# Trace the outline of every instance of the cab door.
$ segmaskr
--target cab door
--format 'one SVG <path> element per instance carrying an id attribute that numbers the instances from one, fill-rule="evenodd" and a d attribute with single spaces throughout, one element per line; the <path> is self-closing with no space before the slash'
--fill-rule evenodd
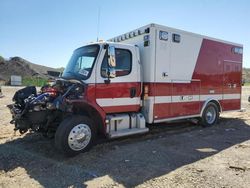
<path id="1" fill-rule="evenodd" d="M 104 48 L 101 57 L 102 61 L 99 61 L 97 68 L 96 75 L 96 103 L 107 113 L 133 112 L 139 111 L 140 107 L 140 99 L 141 87 L 139 66 L 138 57 L 137 59 L 135 47 L 131 46 L 121 45 L 115 45 L 115 53 L 116 63 L 115 70 L 116 76 L 113 78 L 108 78 L 107 72 L 108 68 L 108 50 Z"/>

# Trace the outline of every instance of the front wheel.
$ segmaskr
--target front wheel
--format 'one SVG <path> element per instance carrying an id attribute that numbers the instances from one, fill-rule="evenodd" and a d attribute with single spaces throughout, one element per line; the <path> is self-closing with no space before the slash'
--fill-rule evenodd
<path id="1" fill-rule="evenodd" d="M 94 125 L 90 119 L 88 117 L 84 116 L 75 115 L 65 119 L 59 126 L 57 129 L 55 136 L 55 146 L 63 153 L 68 156 L 73 156 L 78 154 L 82 152 L 88 151 L 93 145 L 95 138 L 96 133 Z"/>
<path id="2" fill-rule="evenodd" d="M 212 126 L 212 125 L 216 124 L 219 118 L 219 110 L 216 104 L 212 102 L 209 102 L 205 108 L 202 115 L 201 120 L 201 124 L 206 127 L 208 126 Z"/>

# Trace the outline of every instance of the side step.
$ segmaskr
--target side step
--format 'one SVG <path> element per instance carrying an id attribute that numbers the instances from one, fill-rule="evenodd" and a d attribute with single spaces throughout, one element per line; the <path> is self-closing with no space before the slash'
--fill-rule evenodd
<path id="1" fill-rule="evenodd" d="M 144 116 L 140 113 L 131 113 L 127 114 L 116 114 L 108 115 L 106 121 L 106 132 L 109 138 L 115 138 L 132 135 L 137 134 L 142 134 L 148 132 L 149 130 L 146 126 L 146 124 Z"/>
<path id="2" fill-rule="evenodd" d="M 113 131 L 109 133 L 109 138 L 115 138 L 127 136 L 137 134 L 142 134 L 147 132 L 150 130 L 147 128 L 134 128 L 132 129 L 125 129 L 117 131 Z"/>

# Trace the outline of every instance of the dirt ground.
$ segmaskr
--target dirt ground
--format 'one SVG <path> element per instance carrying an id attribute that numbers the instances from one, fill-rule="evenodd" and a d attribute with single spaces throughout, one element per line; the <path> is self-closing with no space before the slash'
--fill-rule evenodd
<path id="1" fill-rule="evenodd" d="M 102 140 L 90 151 L 79 155 L 73 158 L 66 158 L 58 153 L 55 149 L 53 141 L 36 134 L 27 134 L 21 136 L 18 132 L 14 136 L 13 129 L 13 125 L 9 124 L 11 117 L 9 112 L 5 105 L 10 103 L 15 90 L 19 88 L 2 87 L 4 97 L 0 98 L 0 187 L 98 187 L 185 187 L 189 188 L 196 187 L 230 187 L 237 188 L 241 187 L 250 188 L 250 105 L 247 101 L 247 98 L 250 93 L 250 87 L 243 87 L 242 102 L 242 107 L 247 109 L 243 112 L 232 112 L 222 114 L 218 125 L 210 128 L 203 128 L 192 123 L 184 122 L 164 124 L 160 124 L 149 128 L 152 130 L 148 134 L 110 141 Z"/>

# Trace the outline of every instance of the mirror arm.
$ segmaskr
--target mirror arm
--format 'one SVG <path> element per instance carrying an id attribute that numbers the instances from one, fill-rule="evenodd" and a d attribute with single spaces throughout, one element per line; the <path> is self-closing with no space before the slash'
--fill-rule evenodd
<path id="1" fill-rule="evenodd" d="M 105 85 L 106 84 L 110 84 L 111 80 L 110 82 L 110 70 L 108 68 L 107 76 L 108 76 L 106 80 L 104 80 Z"/>
<path id="2" fill-rule="evenodd" d="M 108 49 L 109 45 L 110 44 L 104 44 L 103 48 L 104 46 L 104 49 Z"/>
<path id="3" fill-rule="evenodd" d="M 110 82 L 111 82 L 109 78 L 106 80 L 104 80 L 105 85 L 106 84 L 110 84 Z"/>

